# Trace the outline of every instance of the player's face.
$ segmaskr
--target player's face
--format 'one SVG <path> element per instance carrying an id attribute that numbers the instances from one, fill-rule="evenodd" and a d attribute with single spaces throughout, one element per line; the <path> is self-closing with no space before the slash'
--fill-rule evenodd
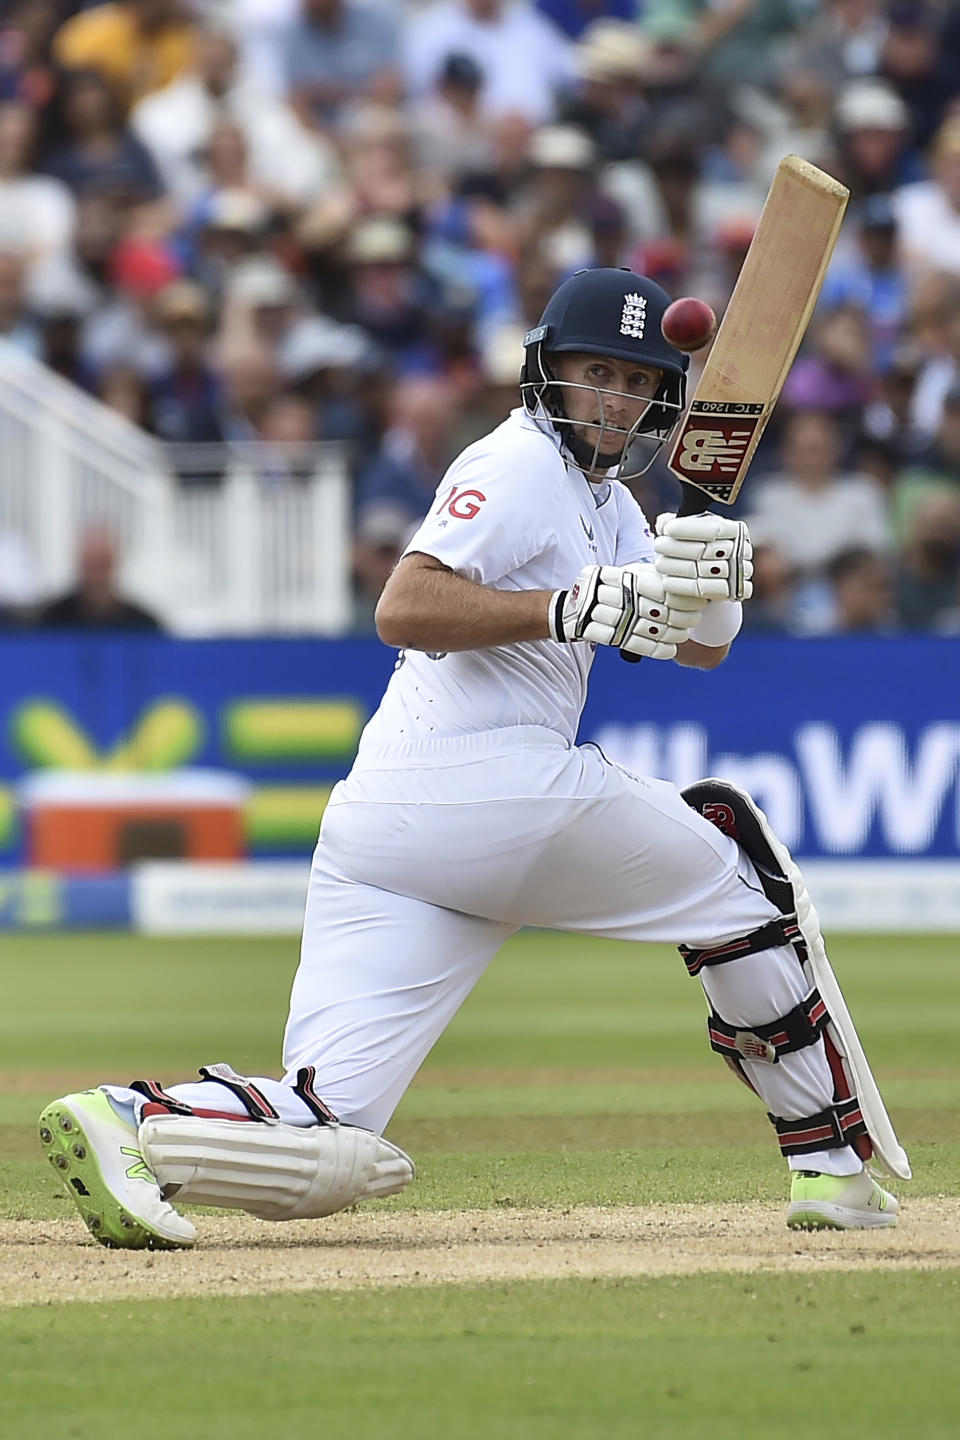
<path id="1" fill-rule="evenodd" d="M 552 361 L 552 369 L 563 385 L 564 408 L 575 435 L 596 450 L 598 465 L 608 468 L 620 461 L 626 441 L 656 395 L 664 372 L 653 365 L 638 365 L 612 357 L 576 352 L 557 354 Z"/>

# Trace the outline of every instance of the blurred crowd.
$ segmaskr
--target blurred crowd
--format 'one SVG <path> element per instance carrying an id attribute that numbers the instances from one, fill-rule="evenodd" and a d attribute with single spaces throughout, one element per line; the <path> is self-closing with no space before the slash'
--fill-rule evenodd
<path id="1" fill-rule="evenodd" d="M 54 0 L 0 4 L 0 335 L 172 446 L 174 457 L 210 443 L 263 442 L 291 457 L 262 483 L 303 484 L 311 445 L 332 439 L 348 447 L 353 487 L 357 626 L 369 627 L 378 593 L 452 457 L 516 406 L 522 336 L 562 278 L 585 265 L 630 265 L 675 294 L 698 294 L 723 311 L 780 156 L 794 151 L 843 179 L 853 201 L 813 324 L 740 502 L 757 545 L 757 582 L 747 626 L 795 633 L 960 631 L 960 0 L 320 0 L 122 0 L 86 5 Z M 34 609 L 13 536 L 0 536 L 0 609 L 48 624 L 79 623 L 63 595 Z M 660 461 L 635 487 L 650 518 L 675 504 L 676 486 Z M 85 536 L 75 599 L 84 593 L 84 569 L 115 570 L 108 535 Z M 182 486 L 217 484 L 219 471 L 176 462 Z"/>

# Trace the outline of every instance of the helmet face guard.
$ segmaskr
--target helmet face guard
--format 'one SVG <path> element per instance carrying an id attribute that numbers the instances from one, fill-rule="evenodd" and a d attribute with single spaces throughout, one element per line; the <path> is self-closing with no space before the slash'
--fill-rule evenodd
<path id="1" fill-rule="evenodd" d="M 633 479 L 648 470 L 685 409 L 687 355 L 671 346 L 663 337 L 659 325 L 670 298 L 656 283 L 625 269 L 581 271 L 562 284 L 548 303 L 539 325 L 524 336 L 525 357 L 520 387 L 523 404 L 532 416 L 546 412 L 580 470 L 594 474 L 618 465 L 620 478 Z M 603 420 L 603 397 L 612 395 L 636 405 L 638 397 L 625 392 L 558 379 L 550 363 L 551 355 L 577 352 L 588 353 L 660 369 L 663 375 L 657 390 L 628 430 Z M 570 418 L 563 397 L 567 390 L 583 390 L 595 396 L 596 420 Z M 638 448 L 647 453 L 627 458 L 633 442 L 642 435 L 652 443 Z M 587 431 L 590 439 L 574 433 L 574 426 Z"/>

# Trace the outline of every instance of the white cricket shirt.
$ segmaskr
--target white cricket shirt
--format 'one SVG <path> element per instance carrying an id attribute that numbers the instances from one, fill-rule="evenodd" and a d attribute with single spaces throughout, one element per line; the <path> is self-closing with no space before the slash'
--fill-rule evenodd
<path id="1" fill-rule="evenodd" d="M 647 520 L 631 493 L 616 479 L 594 486 L 566 459 L 558 436 L 548 421 L 539 422 L 518 407 L 500 426 L 462 452 L 441 481 L 432 507 L 404 553 L 425 552 L 470 581 L 501 590 L 554 590 L 569 587 L 585 564 L 617 565 L 654 559 L 653 540 Z M 584 704 L 594 645 L 543 640 L 440 655 L 404 650 L 379 707 L 362 734 L 360 749 L 530 724 L 545 727 L 573 744 Z"/>

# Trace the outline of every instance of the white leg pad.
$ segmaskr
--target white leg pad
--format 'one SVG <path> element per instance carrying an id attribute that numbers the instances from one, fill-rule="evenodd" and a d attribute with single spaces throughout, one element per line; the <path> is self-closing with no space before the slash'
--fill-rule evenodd
<path id="1" fill-rule="evenodd" d="M 858 1099 L 878 1164 L 887 1174 L 905 1180 L 913 1178 L 907 1154 L 898 1140 L 824 944 L 818 914 L 809 897 L 800 869 L 769 826 L 763 813 L 758 810 L 766 828 L 770 844 L 792 886 L 796 902 L 798 923 L 807 948 L 808 959 L 805 968 L 827 1007 L 829 1014 L 827 1029 L 844 1064 L 851 1089 Z"/>
<path id="2" fill-rule="evenodd" d="M 215 1120 L 196 1117 L 148 1117 L 139 1128 L 140 1144 L 166 1198 L 191 1203 L 242 1209 L 263 1219 L 276 1221 L 328 1216 L 360 1200 L 399 1193 L 415 1176 L 414 1164 L 402 1150 L 370 1131 L 347 1125 L 296 1127 L 279 1123 Z"/>
<path id="3" fill-rule="evenodd" d="M 690 788 L 713 785 L 722 790 L 735 791 L 741 803 L 752 812 L 782 876 L 790 883 L 798 924 L 809 956 L 803 968 L 809 983 L 817 988 L 829 1012 L 827 1030 L 843 1064 L 847 1081 L 859 1104 L 873 1148 L 875 1163 L 888 1174 L 906 1180 L 912 1178 L 909 1160 L 896 1135 L 825 947 L 818 914 L 811 901 L 801 872 L 787 849 L 776 835 L 765 815 L 746 792 L 729 782 L 714 778 Z"/>

